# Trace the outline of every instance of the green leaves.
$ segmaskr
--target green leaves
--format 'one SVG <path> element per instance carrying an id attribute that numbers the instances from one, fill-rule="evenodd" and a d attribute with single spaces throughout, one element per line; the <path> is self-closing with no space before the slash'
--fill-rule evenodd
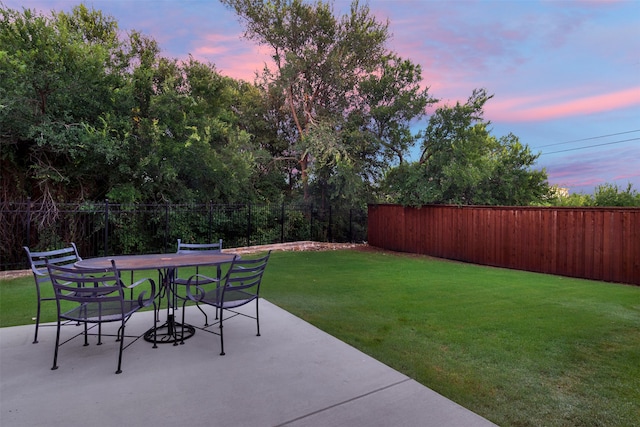
<path id="1" fill-rule="evenodd" d="M 211 200 L 221 202 L 276 201 L 299 198 L 321 205 L 338 202 L 360 205 L 382 199 L 406 204 L 441 203 L 480 204 L 530 204 L 546 196 L 546 172 L 533 170 L 537 157 L 513 135 L 493 137 L 483 116 L 483 105 L 492 97 L 483 89 L 475 90 L 466 103 L 439 107 L 424 130 L 416 133 L 413 126 L 426 115 L 426 107 L 436 102 L 422 82 L 421 67 L 387 49 L 388 23 L 377 19 L 366 5 L 354 0 L 348 13 L 336 15 L 330 2 L 294 0 L 223 0 L 245 24 L 247 38 L 270 48 L 274 62 L 266 67 L 253 84 L 221 76 L 213 64 L 162 58 L 157 41 L 134 30 L 120 38 L 115 20 L 81 4 L 70 13 L 53 13 L 49 16 L 0 8 L 0 137 L 3 175 L 20 177 L 7 194 L 8 198 L 102 199 L 106 197 L 125 202 L 189 202 Z M 420 143 L 420 160 L 412 165 L 405 161 L 415 144 Z"/>
<path id="2" fill-rule="evenodd" d="M 87 180 L 86 172 L 91 167 L 101 170 L 100 163 L 91 163 L 90 141 L 95 137 L 87 130 L 99 124 L 99 116 L 112 108 L 109 85 L 115 82 L 110 73 L 114 68 L 110 53 L 118 47 L 115 22 L 96 11 L 90 11 L 79 5 L 70 13 L 53 14 L 48 17 L 35 14 L 27 9 L 22 13 L 8 9 L 0 9 L 0 46 L 4 47 L 0 60 L 0 93 L 7 105 L 0 117 L 1 138 L 3 149 L 13 153 L 5 157 L 4 167 L 26 176 L 25 187 L 12 187 L 11 196 L 16 197 L 23 192 L 30 193 L 35 198 L 53 195 L 57 199 L 81 198 L 92 192 L 96 179 Z"/>
<path id="3" fill-rule="evenodd" d="M 491 98 L 484 89 L 474 91 L 465 104 L 458 103 L 453 107 L 439 107 L 429 121 L 424 137 L 420 162 L 390 171 L 383 184 L 388 199 L 405 205 L 440 204 L 485 205 L 526 205 L 539 202 L 549 193 L 545 172 L 531 169 L 538 156 L 531 153 L 528 147 L 522 145 L 516 136 L 510 134 L 498 139 L 491 135 L 488 128 L 490 123 L 482 120 L 484 104 Z"/>
<path id="4" fill-rule="evenodd" d="M 422 118 L 426 113 L 426 107 L 437 101 L 428 94 L 428 89 L 421 89 L 421 67 L 392 54 L 383 59 L 376 72 L 368 75 L 359 83 L 358 92 L 361 102 L 358 109 L 350 114 L 355 115 L 360 115 L 362 121 L 368 128 L 380 145 L 380 153 L 383 159 L 390 162 L 395 160 L 402 163 L 417 139 L 418 135 L 413 135 L 410 128 L 412 123 Z"/>
<path id="5" fill-rule="evenodd" d="M 567 194 L 557 187 L 553 187 L 549 198 L 548 203 L 555 206 L 594 206 L 603 207 L 618 206 L 622 207 L 629 206 L 640 206 L 640 192 L 633 188 L 633 184 L 629 182 L 625 188 L 612 183 L 607 183 L 597 186 L 593 195 L 581 193 Z"/>
<path id="6" fill-rule="evenodd" d="M 282 129 L 289 145 L 279 153 L 280 157 L 295 158 L 288 164 L 290 172 L 299 169 L 305 200 L 310 198 L 309 184 L 320 186 L 322 194 L 335 193 L 327 188 L 329 176 L 339 171 L 334 167 L 337 163 L 356 157 L 359 153 L 350 150 L 350 146 L 341 140 L 349 112 L 359 108 L 358 87 L 360 82 L 378 67 L 386 50 L 385 43 L 389 36 L 387 23 L 380 22 L 372 15 L 367 7 L 353 1 L 349 14 L 339 17 L 334 16 L 331 6 L 323 1 L 308 3 L 301 0 L 275 0 L 267 2 L 248 0 L 222 0 L 225 4 L 234 9 L 246 27 L 246 37 L 270 48 L 274 62 L 273 69 L 266 68 L 262 76 L 263 91 L 278 98 L 281 103 L 278 108 L 283 114 L 273 116 L 275 128 Z M 296 179 L 291 172 L 290 179 Z"/>

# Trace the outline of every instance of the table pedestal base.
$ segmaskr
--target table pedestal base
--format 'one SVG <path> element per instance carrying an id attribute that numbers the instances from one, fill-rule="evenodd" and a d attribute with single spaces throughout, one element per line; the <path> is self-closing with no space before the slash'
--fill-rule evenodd
<path id="1" fill-rule="evenodd" d="M 174 315 L 169 315 L 167 320 L 164 324 L 149 330 L 144 335 L 144 339 L 149 342 L 154 342 L 154 335 L 157 343 L 172 343 L 177 346 L 179 342 L 192 337 L 195 333 L 195 329 L 192 325 L 184 324 L 184 326 L 180 323 L 175 322 Z M 184 331 L 184 337 L 183 334 L 183 329 Z"/>

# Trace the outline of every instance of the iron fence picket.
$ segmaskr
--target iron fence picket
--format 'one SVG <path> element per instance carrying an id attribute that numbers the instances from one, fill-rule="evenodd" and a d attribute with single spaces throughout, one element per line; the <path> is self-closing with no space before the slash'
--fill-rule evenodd
<path id="1" fill-rule="evenodd" d="M 176 204 L 117 204 L 109 202 L 86 202 L 81 204 L 61 203 L 52 206 L 28 200 L 24 202 L 0 203 L 0 270 L 24 269 L 28 267 L 22 246 L 28 246 L 34 250 L 47 250 L 60 248 L 74 241 L 83 257 L 170 252 L 175 251 L 178 237 L 186 242 L 202 242 L 223 239 L 225 248 L 240 247 L 308 240 L 342 242 L 362 242 L 367 240 L 367 209 L 321 208 L 311 205 L 279 204 L 238 204 L 232 205 L 208 203 L 184 205 Z"/>

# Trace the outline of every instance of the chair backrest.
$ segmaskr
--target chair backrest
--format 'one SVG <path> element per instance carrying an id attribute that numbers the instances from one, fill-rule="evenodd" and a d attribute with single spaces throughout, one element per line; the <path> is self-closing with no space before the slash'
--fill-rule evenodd
<path id="1" fill-rule="evenodd" d="M 271 252 L 270 250 L 267 254 L 261 257 L 252 259 L 242 259 L 238 257 L 235 258 L 224 278 L 224 285 L 221 297 L 224 301 L 226 299 L 225 294 L 230 292 L 240 291 L 244 293 L 249 293 L 258 297 L 262 278 L 268 262 Z"/>
<path id="2" fill-rule="evenodd" d="M 221 239 L 215 243 L 204 244 L 194 243 L 185 243 L 181 242 L 181 239 L 177 239 L 178 244 L 178 248 L 177 253 L 221 253 L 222 249 L 223 240 Z"/>
<path id="3" fill-rule="evenodd" d="M 71 243 L 70 247 L 50 251 L 32 252 L 27 246 L 23 247 L 27 254 L 33 274 L 37 284 L 44 282 L 49 280 L 49 275 L 47 269 L 47 264 L 70 267 L 76 262 L 82 260 L 78 253 L 75 243 Z"/>
<path id="4" fill-rule="evenodd" d="M 91 269 L 87 268 L 79 269 L 47 263 L 47 268 L 58 302 L 62 300 L 75 302 L 79 304 L 94 304 L 93 313 L 85 313 L 82 317 L 95 317 L 100 320 L 106 315 L 114 313 L 114 307 L 116 312 L 124 312 L 124 288 L 114 261 L 112 260 L 112 266 L 108 268 Z M 119 310 L 117 303 L 115 308 L 113 302 L 120 302 Z"/>

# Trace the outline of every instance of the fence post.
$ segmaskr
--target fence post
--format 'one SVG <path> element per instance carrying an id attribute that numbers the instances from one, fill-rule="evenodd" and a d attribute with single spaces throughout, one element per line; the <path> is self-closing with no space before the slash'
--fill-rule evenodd
<path id="1" fill-rule="evenodd" d="M 213 234 L 212 233 L 213 213 L 213 202 L 210 200 L 208 203 L 208 242 L 212 244 L 212 238 Z"/>
<path id="2" fill-rule="evenodd" d="M 329 242 L 332 242 L 333 241 L 332 230 L 332 205 L 329 205 L 329 215 L 328 234 L 328 238 Z"/>
<path id="3" fill-rule="evenodd" d="M 285 221 L 285 211 L 284 200 L 281 205 L 281 243 L 284 243 L 284 239 Z"/>
<path id="4" fill-rule="evenodd" d="M 167 252 L 167 248 L 169 233 L 169 203 L 165 201 L 165 225 L 164 246 L 164 250 L 165 254 Z"/>
<path id="5" fill-rule="evenodd" d="M 313 223 L 314 213 L 313 204 L 311 204 L 309 210 L 310 208 L 310 225 L 309 240 L 313 241 Z"/>
<path id="6" fill-rule="evenodd" d="M 354 243 L 353 230 L 353 220 L 352 216 L 353 210 L 351 207 L 349 210 L 349 235 L 350 243 Z"/>
<path id="7" fill-rule="evenodd" d="M 104 208 L 105 216 L 105 222 L 104 243 L 104 256 L 108 256 L 108 238 L 109 210 L 109 203 L 108 199 L 105 199 L 105 210 Z"/>
<path id="8" fill-rule="evenodd" d="M 27 196 L 27 214 L 26 235 L 26 245 L 27 247 L 31 247 L 30 242 L 30 234 L 31 214 L 31 198 Z"/>
<path id="9" fill-rule="evenodd" d="M 247 246 L 250 246 L 251 225 L 251 205 L 250 203 L 246 206 L 248 207 L 248 211 L 247 216 L 248 214 L 247 235 Z"/>

